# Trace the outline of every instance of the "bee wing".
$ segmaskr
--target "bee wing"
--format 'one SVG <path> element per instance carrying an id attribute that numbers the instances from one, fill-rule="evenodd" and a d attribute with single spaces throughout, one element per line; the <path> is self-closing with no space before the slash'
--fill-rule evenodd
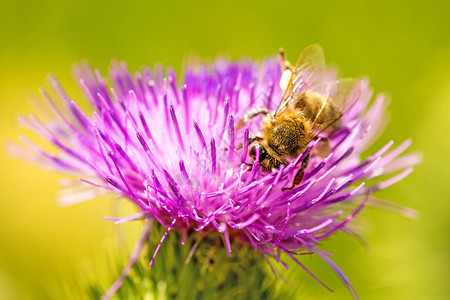
<path id="1" fill-rule="evenodd" d="M 319 45 L 315 44 L 314 45 L 308 46 L 300 55 L 295 65 L 287 87 L 280 103 L 274 114 L 274 118 L 286 108 L 290 102 L 299 99 L 304 92 L 311 87 L 319 85 L 323 80 L 326 73 L 324 56 L 322 48 Z"/>
<path id="2" fill-rule="evenodd" d="M 356 79 L 352 78 L 346 78 L 335 81 L 333 90 L 330 95 L 333 100 L 335 105 L 341 112 L 343 114 L 355 104 L 359 97 L 361 92 L 360 89 L 360 84 L 361 80 Z"/>
<path id="3" fill-rule="evenodd" d="M 322 111 L 319 112 L 312 125 L 313 129 L 308 140 L 310 141 L 334 124 L 354 105 L 359 98 L 361 92 L 360 89 L 360 80 L 348 78 L 333 81 L 333 82 L 326 83 L 316 87 L 316 91 L 319 91 L 324 97 L 325 101 L 333 101 L 334 106 L 337 108 L 337 113 L 332 116 L 327 120 L 316 126 L 315 122 L 319 117 Z M 326 102 L 322 105 L 325 106 Z"/>

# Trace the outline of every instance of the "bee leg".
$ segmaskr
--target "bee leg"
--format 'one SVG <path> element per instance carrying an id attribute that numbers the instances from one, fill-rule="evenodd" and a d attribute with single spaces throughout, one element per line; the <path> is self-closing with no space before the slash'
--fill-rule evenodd
<path id="1" fill-rule="evenodd" d="M 286 58 L 285 54 L 284 49 L 280 48 L 279 50 L 280 60 L 281 60 L 282 72 L 284 72 L 286 70 L 291 70 L 289 71 L 294 72 L 294 68 L 291 64 Z"/>
<path id="2" fill-rule="evenodd" d="M 246 114 L 243 118 L 239 120 L 236 126 L 236 129 L 239 129 L 246 125 L 250 120 L 257 116 L 261 114 L 264 115 L 266 115 L 270 113 L 269 110 L 265 109 L 260 109 L 256 111 L 252 111 Z"/>
<path id="3" fill-rule="evenodd" d="M 309 153 L 303 160 L 300 168 L 296 174 L 293 181 L 292 186 L 288 188 L 282 188 L 283 192 L 285 190 L 291 190 L 295 187 L 299 185 L 303 179 L 305 171 L 308 165 L 310 156 Z"/>

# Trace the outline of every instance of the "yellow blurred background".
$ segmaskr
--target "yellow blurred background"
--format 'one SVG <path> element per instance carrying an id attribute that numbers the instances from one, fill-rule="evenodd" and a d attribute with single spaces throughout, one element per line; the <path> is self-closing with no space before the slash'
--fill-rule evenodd
<path id="1" fill-rule="evenodd" d="M 339 235 L 325 246 L 350 279 L 362 299 L 446 299 L 449 294 L 450 262 L 449 227 L 450 189 L 450 142 L 448 130 L 450 124 L 450 1 L 279 1 L 160 1 L 156 3 L 137 1 L 25 1 L 3 0 L 0 4 L 0 122 L 2 149 L 0 159 L 0 299 L 42 299 L 47 297 L 65 281 L 81 282 L 87 271 L 92 276 L 105 277 L 109 271 L 104 253 L 117 248 L 114 225 L 101 219 L 114 213 L 116 200 L 109 196 L 68 207 L 57 206 L 56 197 L 62 175 L 51 173 L 10 158 L 4 146 L 20 134 L 30 135 L 29 131 L 17 126 L 17 116 L 32 111 L 29 102 L 46 83 L 46 77 L 49 72 L 55 73 L 73 98 L 80 101 L 81 94 L 71 76 L 70 69 L 73 63 L 86 59 L 105 74 L 111 59 L 125 60 L 133 72 L 141 66 L 161 62 L 180 71 L 185 58 L 192 54 L 208 59 L 224 54 L 232 58 L 248 56 L 256 60 L 275 55 L 279 47 L 283 47 L 293 60 L 305 46 L 314 43 L 322 44 L 328 62 L 338 66 L 342 76 L 348 77 L 369 76 L 375 93 L 386 92 L 392 100 L 388 109 L 389 125 L 375 146 L 380 146 L 393 139 L 397 144 L 410 137 L 414 142 L 410 150 L 422 153 L 424 160 L 407 179 L 378 194 L 382 198 L 416 209 L 421 216 L 415 221 L 387 212 L 369 208 L 362 213 L 363 234 L 372 248 L 368 252 L 347 236 Z M 328 268 L 315 272 L 337 291 L 332 296 L 312 282 L 306 275 L 291 264 L 293 282 L 306 282 L 312 285 L 299 288 L 298 299 L 347 299 L 349 295 Z M 130 244 L 135 239 L 140 224 L 124 224 Z M 67 299 L 76 298 L 68 289 Z"/>

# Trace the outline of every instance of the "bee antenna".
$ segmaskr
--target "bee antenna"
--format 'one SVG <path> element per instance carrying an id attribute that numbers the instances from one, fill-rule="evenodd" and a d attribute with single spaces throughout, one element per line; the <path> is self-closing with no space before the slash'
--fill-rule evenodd
<path id="1" fill-rule="evenodd" d="M 285 52 L 283 48 L 279 48 L 279 55 L 281 63 L 282 71 L 283 72 L 288 69 L 292 72 L 294 71 L 294 67 L 291 64 L 286 58 Z"/>

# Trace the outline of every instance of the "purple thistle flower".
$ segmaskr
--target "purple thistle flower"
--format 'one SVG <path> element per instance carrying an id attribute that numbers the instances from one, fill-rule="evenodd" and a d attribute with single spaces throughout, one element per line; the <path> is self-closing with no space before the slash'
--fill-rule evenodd
<path id="1" fill-rule="evenodd" d="M 158 248 L 170 230 L 177 230 L 186 234 L 194 230 L 204 233 L 217 232 L 222 233 L 226 249 L 231 253 L 234 241 L 241 241 L 250 245 L 285 265 L 280 259 L 281 253 L 285 253 L 315 278 L 297 259 L 300 254 L 317 253 L 335 270 L 354 295 L 350 283 L 326 253 L 318 248 L 322 240 L 338 231 L 352 232 L 347 226 L 368 202 L 378 204 L 370 196 L 372 192 L 388 187 L 407 176 L 419 158 L 414 154 L 398 157 L 410 144 L 409 139 L 393 150 L 391 141 L 373 155 L 363 159 L 362 154 L 378 134 L 383 123 L 384 97 L 380 94 L 369 107 L 372 94 L 367 80 L 361 79 L 348 95 L 353 104 L 344 114 L 339 128 L 328 135 L 331 152 L 325 159 L 312 151 L 320 144 L 319 139 L 311 142 L 307 151 L 289 163 L 269 172 L 264 172 L 259 166 L 259 147 L 254 160 L 249 156 L 249 138 L 261 131 L 262 118 L 254 118 L 241 129 L 237 129 L 236 124 L 250 109 L 256 107 L 274 110 L 284 95 L 280 87 L 281 69 L 278 61 L 270 59 L 260 65 L 244 60 L 233 62 L 218 59 L 210 66 L 197 66 L 187 69 L 182 82 L 178 80 L 173 70 L 145 69 L 132 75 L 124 63 L 113 63 L 110 72 L 111 86 L 98 70 L 94 71 L 85 63 L 75 68 L 75 74 L 94 111 L 91 115 L 84 112 L 66 93 L 55 78 L 49 79 L 59 99 L 56 103 L 44 89 L 41 94 L 56 117 L 43 121 L 34 115 L 19 119 L 57 148 L 56 152 L 45 151 L 25 138 L 21 138 L 33 151 L 15 148 L 14 151 L 53 170 L 77 176 L 84 186 L 81 194 L 62 199 L 63 203 L 95 197 L 101 189 L 113 191 L 133 201 L 139 209 L 139 213 L 120 219 L 106 218 L 117 223 L 138 219 L 155 220 L 168 228 Z M 310 160 L 301 184 L 290 190 L 282 189 L 290 186 L 306 154 L 310 154 Z M 148 235 L 147 228 L 129 263 L 134 263 Z M 109 293 L 116 291 L 127 274 L 125 272 Z M 329 81 L 336 80 L 335 73 L 331 71 L 326 74 Z"/>

